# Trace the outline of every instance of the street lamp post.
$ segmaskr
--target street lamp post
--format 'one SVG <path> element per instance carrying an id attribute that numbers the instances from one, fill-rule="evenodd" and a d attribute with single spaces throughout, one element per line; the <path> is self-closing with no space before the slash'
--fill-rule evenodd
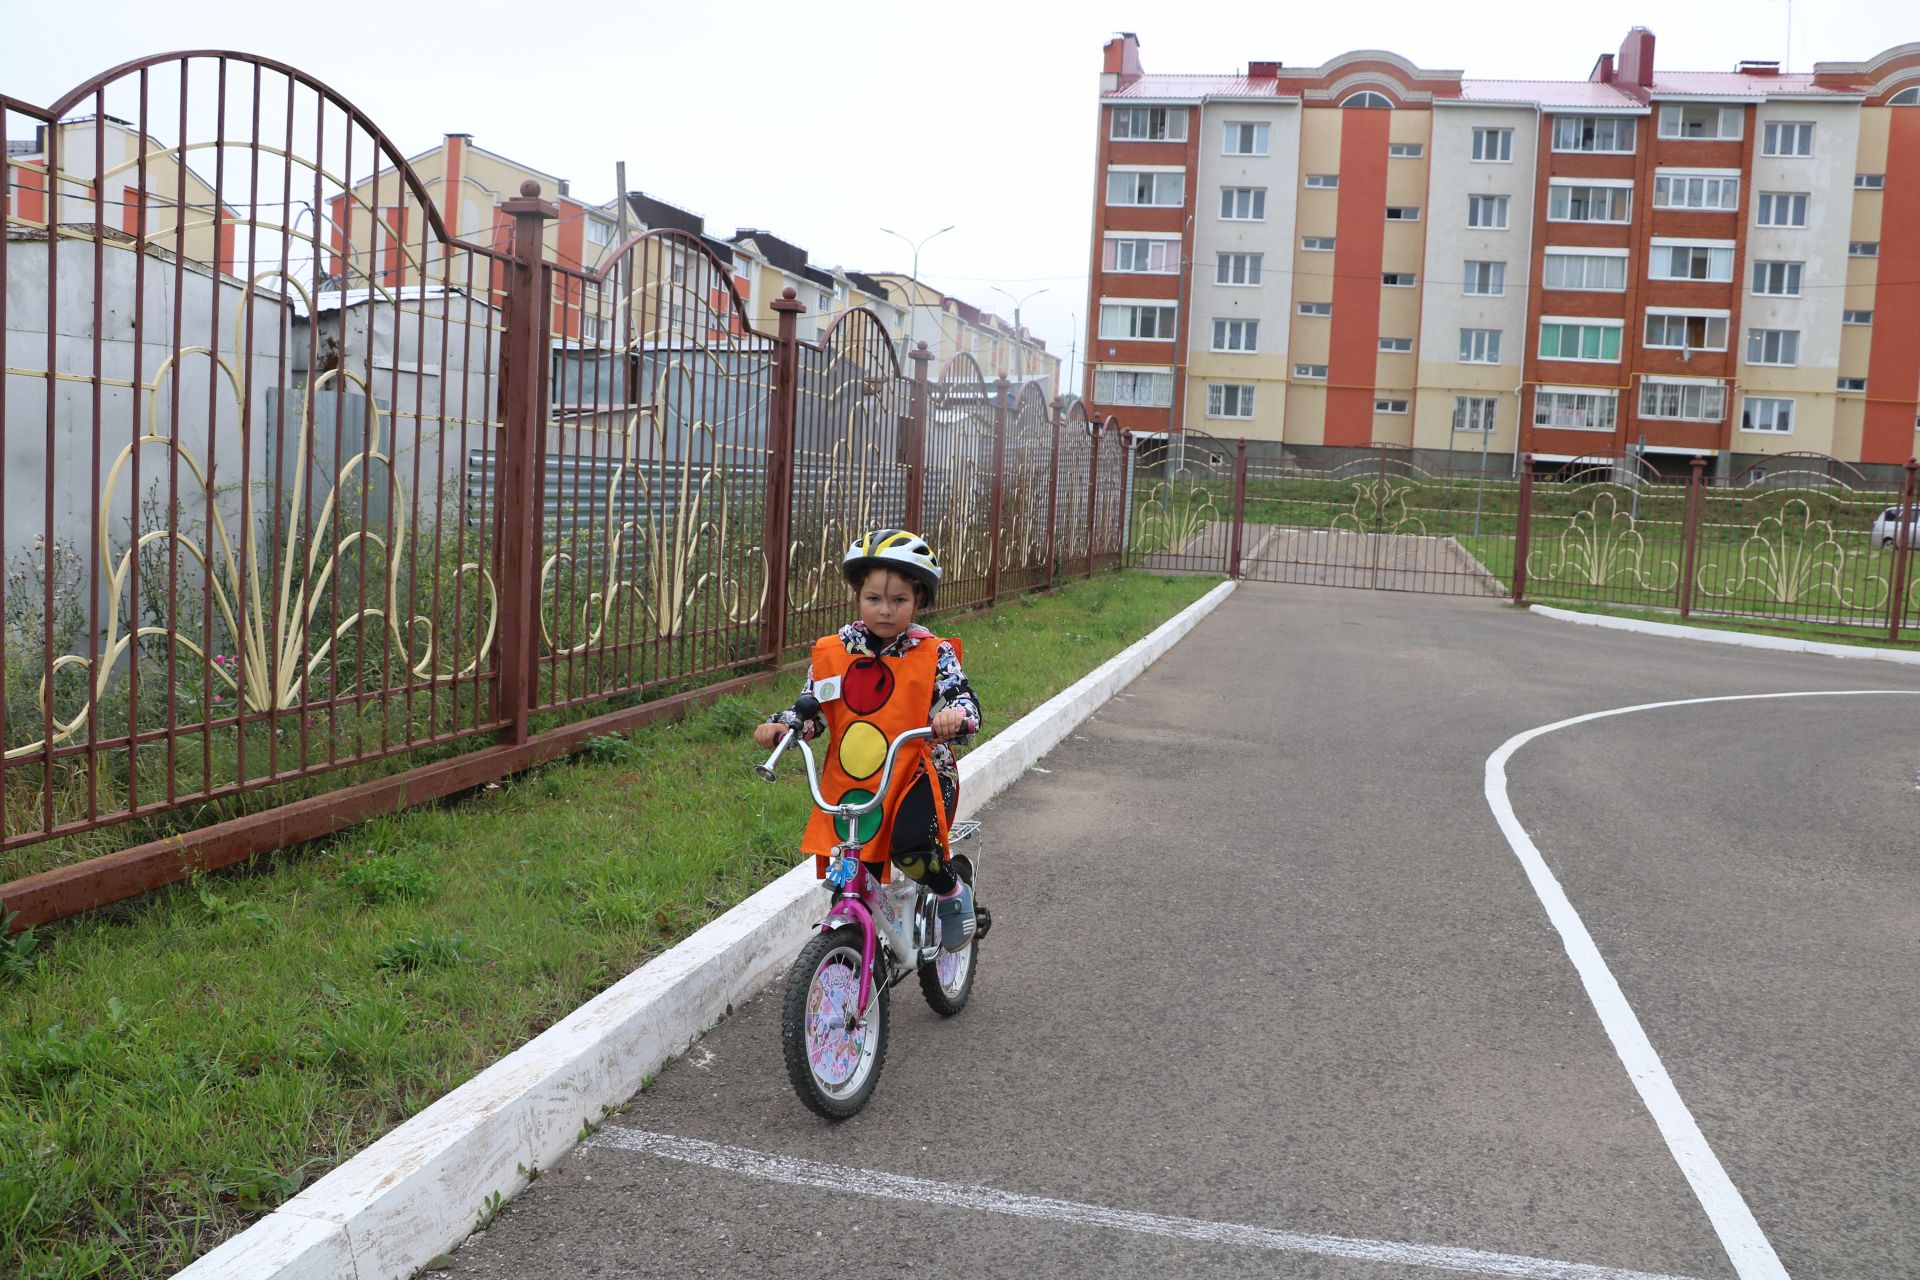
<path id="1" fill-rule="evenodd" d="M 998 292 L 1012 300 L 1014 304 L 1014 318 L 1016 353 L 1016 380 L 1024 380 L 1024 339 L 1021 329 L 1021 310 L 1025 301 L 1049 291 L 1046 287 L 1017 298 L 1011 293 L 996 286 L 991 291 Z"/>
<path id="2" fill-rule="evenodd" d="M 913 294 L 909 304 L 909 331 L 906 342 L 909 347 L 917 340 L 917 309 L 919 305 L 919 295 L 922 288 L 919 278 L 918 261 L 922 246 L 942 234 L 953 229 L 955 224 L 951 224 L 928 235 L 917 242 L 902 234 L 885 228 L 878 228 L 884 233 L 903 240 L 912 248 L 911 276 L 913 284 Z"/>

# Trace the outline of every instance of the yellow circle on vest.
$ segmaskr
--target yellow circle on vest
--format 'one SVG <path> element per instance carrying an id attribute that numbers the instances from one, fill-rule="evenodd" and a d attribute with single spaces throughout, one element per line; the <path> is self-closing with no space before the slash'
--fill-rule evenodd
<path id="1" fill-rule="evenodd" d="M 884 762 L 888 743 L 881 731 L 870 722 L 856 721 L 846 730 L 838 749 L 838 762 L 843 772 L 851 779 L 865 779 L 878 772 Z"/>

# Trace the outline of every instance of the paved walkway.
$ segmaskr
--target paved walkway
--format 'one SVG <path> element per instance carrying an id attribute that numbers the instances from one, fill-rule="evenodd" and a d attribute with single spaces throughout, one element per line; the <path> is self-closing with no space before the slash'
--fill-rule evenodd
<path id="1" fill-rule="evenodd" d="M 1915 669 L 1746 651 L 1571 627 L 1480 600 L 1250 584 L 983 815 L 983 897 L 997 912 L 972 1006 L 952 1022 L 933 1017 L 910 984 L 895 991 L 891 1052 L 875 1102 L 837 1127 L 817 1120 L 793 1098 L 780 1061 L 775 998 L 750 1001 L 458 1253 L 453 1272 L 478 1277 L 1308 1276 L 1344 1280 L 1475 1274 L 1591 1280 L 1742 1275 L 1671 1151 L 1485 798 L 1485 760 L 1514 734 L 1584 712 L 1671 699 L 1835 689 L 1920 689 Z M 1509 768 L 1514 812 L 1560 880 L 1704 1139 L 1788 1272 L 1825 1277 L 1909 1275 L 1920 1252 L 1916 1038 L 1920 1028 L 1915 700 L 1876 696 L 1674 706 L 1566 728 L 1519 749 Z"/>

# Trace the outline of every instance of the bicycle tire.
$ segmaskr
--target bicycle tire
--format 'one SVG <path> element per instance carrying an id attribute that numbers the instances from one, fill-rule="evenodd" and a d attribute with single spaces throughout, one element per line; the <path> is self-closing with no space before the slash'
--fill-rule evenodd
<path id="1" fill-rule="evenodd" d="M 978 966 L 978 936 L 966 947 L 957 951 L 942 951 L 936 959 L 921 966 L 918 973 L 922 993 L 929 1006 L 942 1017 L 951 1017 L 959 1013 L 969 1000 Z"/>
<path id="2" fill-rule="evenodd" d="M 861 1111 L 877 1086 L 885 1061 L 890 1021 L 888 991 L 876 984 L 865 1028 L 838 1027 L 857 999 L 862 939 L 859 925 L 845 924 L 818 934 L 806 944 L 790 971 L 782 1010 L 781 1033 L 785 1065 L 796 1094 L 809 1109 L 828 1120 L 843 1120 Z"/>

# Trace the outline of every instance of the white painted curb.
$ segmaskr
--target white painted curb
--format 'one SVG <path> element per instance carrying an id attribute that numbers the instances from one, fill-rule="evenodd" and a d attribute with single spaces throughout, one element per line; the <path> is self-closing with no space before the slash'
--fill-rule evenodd
<path id="1" fill-rule="evenodd" d="M 1877 660 L 1908 665 L 1920 665 L 1920 653 L 1711 629 L 1624 618 L 1566 610 L 1536 604 L 1530 606 L 1531 611 L 1553 619 L 1585 625 L 1664 637 L 1783 652 L 1801 652 L 1839 658 Z"/>
<path id="2" fill-rule="evenodd" d="M 280 1209 L 179 1272 L 176 1280 L 390 1280 L 410 1276 L 434 1256 L 449 1250 L 474 1229 L 492 1195 L 510 1198 L 528 1183 L 527 1171 L 546 1167 L 571 1150 L 586 1127 L 636 1092 L 645 1078 L 775 976 L 792 958 L 821 909 L 811 862 L 795 868 L 441 1099 L 288 1201 Z M 1228 581 L 963 759 L 961 816 L 975 812 L 1178 641 L 1229 595 L 1237 584 Z"/>

